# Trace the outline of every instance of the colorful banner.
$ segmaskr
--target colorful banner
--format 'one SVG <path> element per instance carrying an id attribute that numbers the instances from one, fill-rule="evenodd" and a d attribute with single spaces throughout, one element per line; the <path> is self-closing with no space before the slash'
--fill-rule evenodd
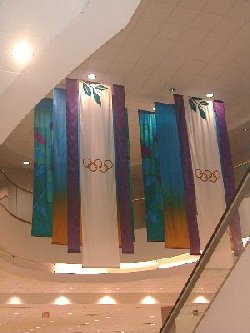
<path id="1" fill-rule="evenodd" d="M 220 157 L 216 133 L 216 124 L 212 101 L 207 101 L 200 98 L 190 97 L 185 102 L 185 112 L 189 143 L 193 170 L 195 187 L 197 212 L 197 220 L 198 224 L 201 248 L 204 249 L 207 243 L 219 222 L 221 217 L 225 210 L 225 197 L 223 179 L 220 162 Z"/>
<path id="2" fill-rule="evenodd" d="M 182 95 L 175 94 L 174 96 L 176 113 L 176 119 L 179 136 L 180 148 L 180 154 L 182 166 L 185 193 L 186 211 L 188 222 L 189 233 L 190 249 L 190 254 L 200 254 L 200 244 L 199 233 L 196 214 L 197 214 L 195 191 L 194 179 L 191 159 L 188 138 L 186 122 L 185 117 L 185 113 L 184 100 Z"/>
<path id="3" fill-rule="evenodd" d="M 116 186 L 115 173 L 115 155 L 113 125 L 112 94 L 110 87 L 98 84 L 91 84 L 84 82 L 79 82 L 79 98 L 80 126 L 80 172 L 81 194 L 81 202 L 83 225 L 83 238 L 84 242 L 83 255 L 83 263 L 84 267 L 119 267 L 120 265 L 117 218 Z"/>
<path id="4" fill-rule="evenodd" d="M 229 141 L 227 128 L 226 124 L 225 115 L 224 103 L 221 101 L 214 101 L 214 106 L 217 128 L 217 137 L 219 146 L 220 154 L 221 165 L 224 183 L 225 191 L 225 196 L 226 204 L 228 205 L 232 199 L 234 195 L 235 191 L 235 184 L 232 164 L 230 150 L 230 145 Z M 237 212 L 233 219 L 230 227 L 233 241 L 235 254 L 239 253 L 243 250 L 242 239 L 240 221 L 239 213 Z"/>
<path id="5" fill-rule="evenodd" d="M 145 201 L 145 212 L 147 231 L 147 237 L 148 241 L 165 241 L 164 211 L 164 198 L 160 175 L 158 139 L 156 129 L 156 125 L 155 114 L 147 111 L 139 110 L 140 138 L 141 145 L 142 165 L 144 183 Z"/>
<path id="6" fill-rule="evenodd" d="M 53 226 L 52 243 L 57 244 L 67 244 L 67 160 L 66 137 L 66 101 L 65 90 L 61 89 L 53 89 L 53 122 L 54 126 L 53 137 L 53 184 L 54 188 L 53 199 Z"/>
<path id="7" fill-rule="evenodd" d="M 115 144 L 116 154 L 116 174 L 117 196 L 118 213 L 120 226 L 121 244 L 123 253 L 134 253 L 134 235 L 131 204 L 130 172 L 129 142 L 128 131 L 127 112 L 125 108 L 125 90 L 123 86 L 115 85 L 113 87 L 113 115 Z"/>
<path id="8" fill-rule="evenodd" d="M 38 103 L 35 107 L 34 114 L 34 184 L 33 207 L 32 228 L 31 232 L 32 236 L 52 236 L 52 215 L 53 193 L 52 164 L 52 140 L 53 122 L 52 124 L 53 116 L 53 102 L 51 99 L 45 98 Z"/>
<path id="9" fill-rule="evenodd" d="M 176 118 L 175 105 L 159 103 L 155 103 L 156 119 L 156 124 L 159 146 L 159 157 L 161 182 L 164 193 L 164 205 L 165 227 L 165 239 L 166 247 L 171 248 L 183 248 L 188 249 L 190 248 L 188 226 L 185 203 L 185 196 L 183 175 L 180 154 L 180 146 Z"/>
<path id="10" fill-rule="evenodd" d="M 66 79 L 66 119 L 67 127 L 66 125 L 67 137 L 67 210 L 68 252 L 80 252 L 80 212 L 81 208 L 80 195 L 79 162 L 79 139 L 78 130 L 79 126 L 78 117 L 78 84 L 77 80 Z"/>

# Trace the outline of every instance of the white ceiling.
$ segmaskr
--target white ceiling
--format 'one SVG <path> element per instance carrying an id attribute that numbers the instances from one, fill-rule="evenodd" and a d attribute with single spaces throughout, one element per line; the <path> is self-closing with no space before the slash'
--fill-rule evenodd
<path id="1" fill-rule="evenodd" d="M 232 143 L 232 154 L 235 158 L 235 164 L 243 160 L 249 160 L 250 155 L 249 144 L 249 132 L 242 133 L 242 129 L 249 126 L 250 113 L 249 109 L 250 99 L 250 68 L 249 64 L 250 48 L 250 2 L 242 0 L 167 0 L 143 0 L 126 28 L 110 40 L 68 75 L 72 78 L 86 79 L 88 73 L 93 72 L 97 74 L 97 78 L 100 82 L 123 84 L 126 89 L 126 104 L 129 111 L 129 118 L 132 165 L 140 163 L 139 130 L 137 108 L 152 110 L 153 101 L 174 102 L 168 88 L 175 87 L 177 92 L 185 94 L 203 96 L 209 91 L 213 92 L 215 98 L 225 100 L 226 116 L 229 129 L 237 128 L 229 135 Z M 20 166 L 20 161 L 29 158 L 32 162 L 33 156 L 33 115 L 32 113 L 23 120 L 6 141 L 5 146 L 0 148 L 0 160 L 9 160 L 8 156 L 12 153 L 14 163 L 1 163 L 10 166 Z M 59 86 L 64 85 L 63 80 Z"/>
<path id="2" fill-rule="evenodd" d="M 154 101 L 172 102 L 173 100 L 168 88 L 175 87 L 178 93 L 203 96 L 211 90 L 216 98 L 225 100 L 227 120 L 230 130 L 231 146 L 235 164 L 250 157 L 249 142 L 250 131 L 242 132 L 243 127 L 249 127 L 250 83 L 250 2 L 242 0 L 143 0 L 128 26 L 109 41 L 75 69 L 68 77 L 84 79 L 89 72 L 95 72 L 100 82 L 124 84 L 126 89 L 130 128 L 132 165 L 140 164 L 140 152 L 137 108 L 151 109 Z M 15 309 L 5 305 L 0 307 L 0 333 L 23 333 L 32 328 L 43 333 L 88 332 L 109 332 L 120 331 L 141 333 L 148 332 L 158 332 L 161 325 L 160 312 L 160 305 L 149 306 L 121 305 L 111 306 L 89 305 L 85 306 L 73 305 L 69 306 L 39 305 L 27 304 L 31 308 Z M 0 5 L 0 53 L 0 103 L 7 90 L 11 93 L 12 85 L 23 70 L 15 65 L 9 55 L 13 43 L 21 36 L 28 37 L 38 54 L 44 50 L 62 30 L 67 28 L 73 18 L 81 12 L 83 1 L 46 0 L 42 2 L 38 0 L 1 0 Z M 85 283 L 63 283 L 43 282 L 16 276 L 0 268 L 0 294 L 25 293 L 75 293 L 84 294 L 99 293 L 104 294 L 108 292 L 120 294 L 134 293 L 179 294 L 190 271 L 163 278 L 111 284 Z M 0 148 L 0 166 L 20 167 L 22 160 L 33 159 L 33 115 L 31 112 L 16 128 Z M 221 273 L 211 271 L 204 277 L 205 293 L 214 293 Z M 47 320 L 41 318 L 41 311 L 51 311 L 53 317 Z M 33 107 L 34 102 L 22 115 L 20 119 Z M 156 322 L 155 326 L 145 325 L 146 322 Z M 203 286 L 197 285 L 196 292 L 200 292 Z M 89 313 L 95 313 L 98 317 L 85 316 Z M 85 322 L 91 322 L 90 326 L 79 325 Z M 98 318 L 101 322 L 94 322 L 94 318 Z M 104 319 L 108 314 L 112 319 Z M 29 89 L 30 96 L 33 89 Z M 1 118 L 1 131 L 3 122 Z"/>
<path id="3" fill-rule="evenodd" d="M 46 47 L 69 23 L 83 8 L 84 0 L 71 0 L 70 2 L 66 0 L 47 0 L 42 2 L 35 0 L 36 1 L 22 0 L 17 1 L 11 0 L 2 0 L 0 3 L 0 46 L 1 50 L 0 59 L 0 96 L 6 90 L 17 77 L 24 70 L 25 66 L 17 65 L 11 55 L 12 50 L 16 43 L 23 39 L 28 40 L 32 46 L 34 54 L 38 55 L 40 51 Z"/>

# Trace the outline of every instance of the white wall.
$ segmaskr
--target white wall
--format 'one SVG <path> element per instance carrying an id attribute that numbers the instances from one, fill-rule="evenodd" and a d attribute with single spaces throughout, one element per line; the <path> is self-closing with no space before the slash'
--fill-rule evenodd
<path id="1" fill-rule="evenodd" d="M 250 333 L 250 290 L 249 286 L 250 278 L 250 246 L 248 245 L 245 251 L 237 263 L 226 282 L 222 288 L 198 327 L 195 331 L 197 333 Z"/>

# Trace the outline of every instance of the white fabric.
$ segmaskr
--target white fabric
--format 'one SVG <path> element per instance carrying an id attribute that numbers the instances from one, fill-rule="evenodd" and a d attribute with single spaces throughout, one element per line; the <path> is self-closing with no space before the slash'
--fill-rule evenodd
<path id="1" fill-rule="evenodd" d="M 115 176 L 115 162 L 114 143 L 113 124 L 112 101 L 112 94 L 110 86 L 107 90 L 98 91 L 101 101 L 101 106 L 95 102 L 91 86 L 90 89 L 92 94 L 89 96 L 83 91 L 83 82 L 79 82 L 80 141 L 80 166 L 81 208 L 83 224 L 82 228 L 83 242 L 83 263 L 84 267 L 120 267 L 117 216 L 116 187 Z M 87 166 L 96 159 L 100 159 L 102 163 L 102 168 L 100 168 L 100 162 L 96 161 L 97 170 L 91 173 L 96 167 L 92 164 L 89 168 L 83 165 L 83 161 Z M 109 160 L 114 164 L 112 168 L 106 170 L 104 164 L 105 160 Z M 111 162 L 106 162 L 110 168 Z M 99 170 L 107 171 L 103 173 Z"/>
<path id="2" fill-rule="evenodd" d="M 212 101 L 208 101 L 209 105 L 207 106 L 203 106 L 206 115 L 206 119 L 203 119 L 200 114 L 198 107 L 196 108 L 196 112 L 190 108 L 188 97 L 185 101 L 185 113 L 190 149 L 192 165 L 194 176 L 196 201 L 197 207 L 197 219 L 201 245 L 203 250 L 225 210 L 225 198 L 224 187 L 220 163 L 220 158 L 218 144 L 217 142 L 215 116 Z M 206 169 L 212 172 L 218 171 L 217 176 L 220 175 L 220 177 L 215 183 L 209 180 L 203 181 L 199 178 L 195 177 L 197 173 L 198 177 L 202 172 L 194 170 L 199 169 L 204 173 Z"/>

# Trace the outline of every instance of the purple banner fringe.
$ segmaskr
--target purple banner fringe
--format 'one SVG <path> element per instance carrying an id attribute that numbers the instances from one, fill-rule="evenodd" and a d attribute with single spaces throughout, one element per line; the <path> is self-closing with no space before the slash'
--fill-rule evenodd
<path id="1" fill-rule="evenodd" d="M 190 152 L 189 148 L 187 130 L 185 116 L 184 100 L 182 95 L 174 94 L 175 105 L 176 109 L 176 116 L 177 126 L 179 134 L 180 144 L 180 151 L 184 182 L 184 183 L 186 210 L 188 220 L 188 224 L 190 243 L 190 254 L 200 254 L 200 242 L 199 233 L 196 215 L 197 211 L 196 207 L 195 188 L 192 167 Z"/>
<path id="2" fill-rule="evenodd" d="M 225 114 L 224 103 L 221 101 L 214 101 L 214 109 L 216 118 L 217 128 L 217 136 L 220 152 L 221 165 L 223 177 L 225 192 L 225 200 L 227 205 L 229 204 L 233 197 L 235 193 L 235 183 L 232 164 L 228 134 L 225 118 Z M 234 217 L 230 227 L 233 240 L 234 244 L 234 250 L 236 255 L 241 252 L 243 248 L 239 213 L 237 212 Z"/>
<path id="3" fill-rule="evenodd" d="M 125 91 L 123 86 L 117 85 L 113 85 L 113 105 L 114 113 L 113 111 L 114 132 L 115 136 L 116 158 L 116 173 L 117 187 L 118 207 L 120 219 L 121 237 L 122 253 L 134 253 L 134 238 L 132 218 L 130 200 L 130 186 L 129 165 L 129 161 L 127 149 L 127 137 L 125 101 Z"/>
<path id="4" fill-rule="evenodd" d="M 78 89 L 77 80 L 66 79 L 66 111 L 67 133 L 67 216 L 68 238 L 68 253 L 76 253 L 80 252 L 80 191 L 79 168 L 79 160 L 78 137 Z"/>

